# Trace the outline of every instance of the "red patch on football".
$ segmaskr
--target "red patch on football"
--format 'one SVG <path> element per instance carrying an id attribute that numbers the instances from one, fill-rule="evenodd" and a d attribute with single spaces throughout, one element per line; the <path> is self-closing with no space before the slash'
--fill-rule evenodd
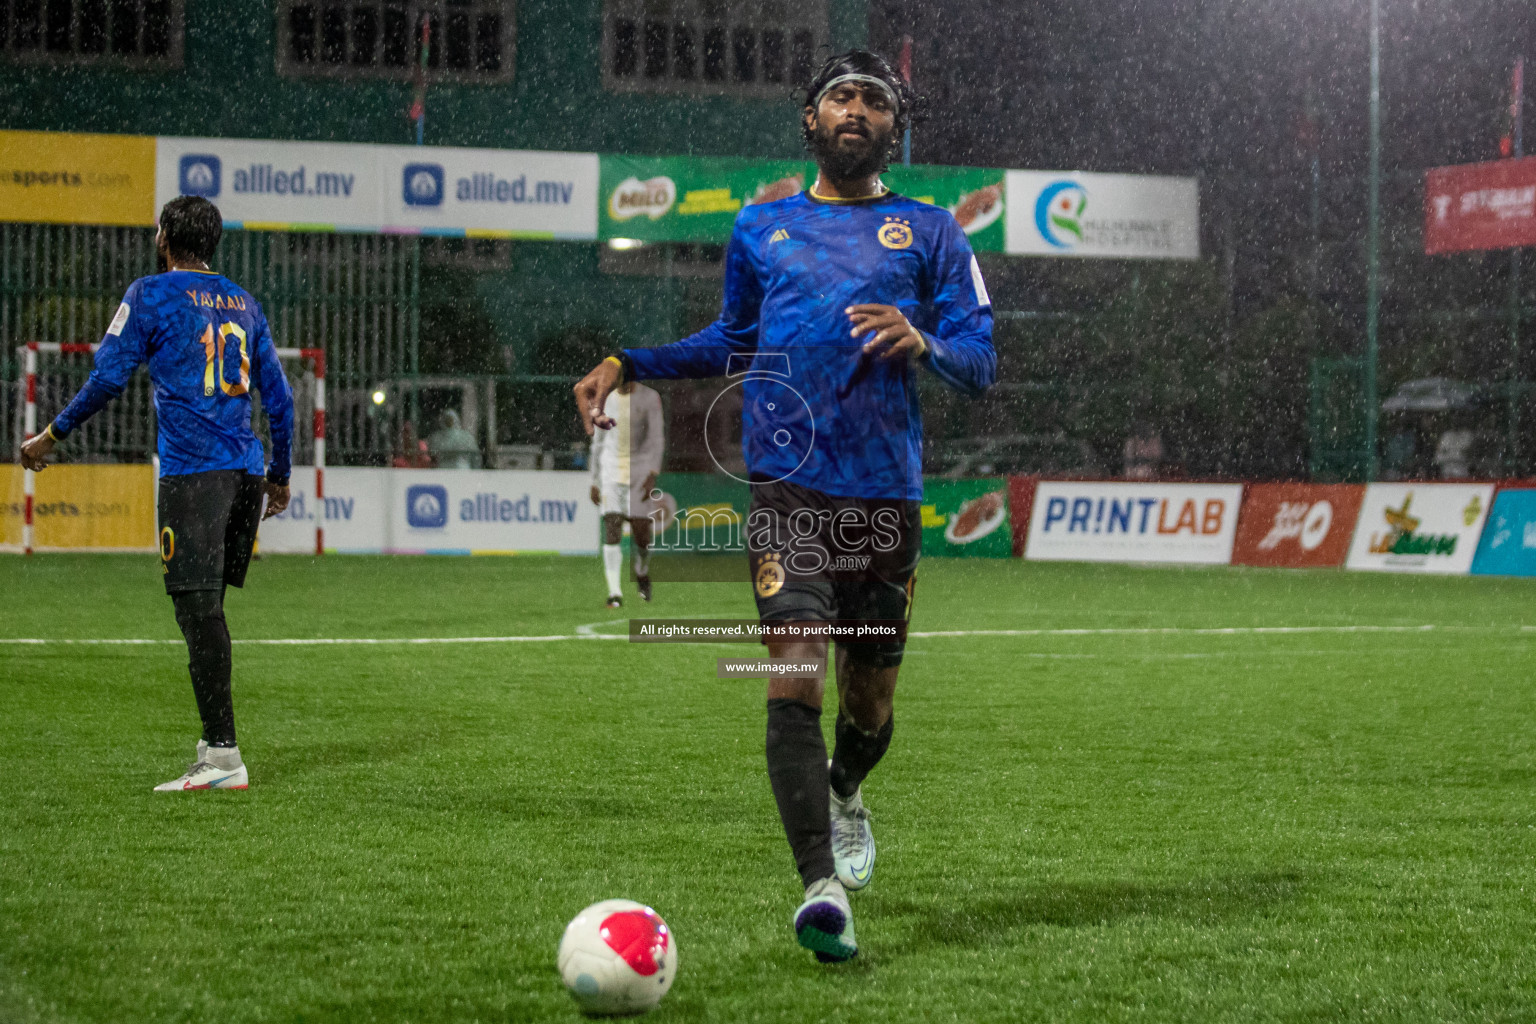
<path id="1" fill-rule="evenodd" d="M 656 974 L 669 942 L 667 926 L 652 910 L 622 910 L 605 917 L 599 928 L 600 937 L 638 974 L 647 977 Z"/>

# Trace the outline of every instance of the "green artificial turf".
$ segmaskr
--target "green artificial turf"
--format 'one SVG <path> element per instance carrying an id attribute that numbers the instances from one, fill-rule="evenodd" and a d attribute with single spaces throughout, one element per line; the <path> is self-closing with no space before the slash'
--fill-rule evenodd
<path id="1" fill-rule="evenodd" d="M 844 967 L 822 967 L 794 944 L 789 922 L 800 893 L 763 769 L 763 681 L 715 679 L 715 659 L 756 648 L 582 640 L 464 645 L 235 646 L 236 716 L 252 786 L 246 793 L 152 794 L 188 761 L 198 726 L 180 646 L 0 645 L 0 1022 L 569 1021 L 578 1017 L 553 968 L 563 924 L 590 901 L 625 896 L 654 905 L 677 935 L 681 972 L 654 1021 L 1072 1021 L 1529 1020 L 1536 1016 L 1536 631 L 1536 582 L 929 560 L 920 568 L 914 630 L 1118 630 L 1123 632 L 914 638 L 902 673 L 892 750 L 865 787 L 881 855 L 872 887 L 853 896 L 861 956 Z M 622 630 L 626 615 L 750 617 L 747 584 L 659 585 L 656 604 L 606 611 L 597 559 L 271 558 L 227 602 L 235 639 L 533 635 Z M 175 626 L 152 556 L 0 558 L 2 637 L 175 639 Z M 1422 625 L 1429 631 L 1191 632 L 1225 627 Z"/>

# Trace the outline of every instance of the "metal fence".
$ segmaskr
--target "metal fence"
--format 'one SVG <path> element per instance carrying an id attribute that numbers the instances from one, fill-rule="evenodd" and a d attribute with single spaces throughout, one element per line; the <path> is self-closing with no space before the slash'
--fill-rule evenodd
<path id="1" fill-rule="evenodd" d="M 330 461 L 335 464 L 384 462 L 394 444 L 393 427 L 372 415 L 368 398 L 377 382 L 415 373 L 419 363 L 420 242 L 410 237 L 232 231 L 226 234 L 216 261 L 218 269 L 259 298 L 279 346 L 323 348 L 328 359 Z M 0 223 L 0 363 L 7 386 L 0 388 L 0 450 L 15 452 L 21 440 L 22 376 L 15 348 L 28 342 L 98 342 L 129 282 L 156 269 L 151 229 Z M 70 457 L 78 461 L 146 461 L 154 451 L 154 424 L 147 375 L 141 370 L 123 396 L 87 424 L 70 444 Z M 65 356 L 44 360 L 39 373 L 39 414 L 46 419 L 57 413 L 89 375 L 90 357 Z M 313 376 L 296 365 L 288 368 L 298 410 L 312 407 Z M 299 462 L 308 456 L 306 431 L 299 430 L 294 455 Z"/>

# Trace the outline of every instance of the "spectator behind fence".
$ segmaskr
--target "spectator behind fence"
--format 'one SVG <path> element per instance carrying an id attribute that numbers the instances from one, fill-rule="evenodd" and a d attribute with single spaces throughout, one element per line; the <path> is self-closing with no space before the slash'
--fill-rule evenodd
<path id="1" fill-rule="evenodd" d="M 428 450 L 428 441 L 416 437 L 413 424 L 408 420 L 402 424 L 398 448 L 392 457 L 391 464 L 394 468 L 433 468 L 434 462 Z"/>
<path id="2" fill-rule="evenodd" d="M 447 410 L 440 416 L 438 429 L 429 436 L 427 444 L 438 468 L 455 469 L 481 469 L 481 457 L 478 444 L 473 435 L 462 427 L 457 410 Z"/>
<path id="3" fill-rule="evenodd" d="M 1442 479 L 1465 479 L 1472 476 L 1471 459 L 1475 439 L 1473 430 L 1461 427 L 1444 430 L 1440 436 L 1433 458 Z"/>
<path id="4" fill-rule="evenodd" d="M 1130 436 L 1126 439 L 1123 450 L 1125 479 L 1146 481 L 1158 479 L 1161 464 L 1165 454 L 1160 433 L 1148 423 L 1139 422 L 1134 425 Z"/>

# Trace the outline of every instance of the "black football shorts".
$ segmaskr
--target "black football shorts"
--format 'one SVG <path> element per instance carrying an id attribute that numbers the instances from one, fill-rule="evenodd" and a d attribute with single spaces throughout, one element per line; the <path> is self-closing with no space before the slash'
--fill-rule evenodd
<path id="1" fill-rule="evenodd" d="M 836 497 L 785 481 L 753 484 L 746 534 L 752 584 L 761 622 L 832 622 L 846 624 L 876 621 L 903 623 L 898 640 L 848 642 L 848 655 L 856 661 L 891 668 L 901 663 L 921 548 L 921 515 L 918 501 Z"/>
<path id="2" fill-rule="evenodd" d="M 169 594 L 202 590 L 218 590 L 226 585 L 242 587 L 256 540 L 262 506 L 263 478 L 237 470 L 219 470 L 161 478 L 158 502 L 160 552 L 166 589 Z"/>

